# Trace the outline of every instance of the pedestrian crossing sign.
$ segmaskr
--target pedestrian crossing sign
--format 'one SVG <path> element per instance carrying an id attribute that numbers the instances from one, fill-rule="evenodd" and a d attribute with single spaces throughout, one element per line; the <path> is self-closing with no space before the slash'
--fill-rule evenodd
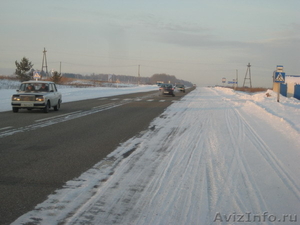
<path id="1" fill-rule="evenodd" d="M 275 81 L 277 83 L 284 83 L 285 81 L 285 73 L 283 72 L 275 72 L 274 82 Z"/>
<path id="2" fill-rule="evenodd" d="M 33 71 L 33 78 L 36 79 L 36 80 L 41 78 L 40 72 L 38 71 Z"/>

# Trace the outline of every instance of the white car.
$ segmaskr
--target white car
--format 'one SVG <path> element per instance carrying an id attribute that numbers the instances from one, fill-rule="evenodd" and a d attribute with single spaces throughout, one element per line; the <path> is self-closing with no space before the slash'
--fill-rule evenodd
<path id="1" fill-rule="evenodd" d="M 62 101 L 62 97 L 61 93 L 57 91 L 56 83 L 49 81 L 24 81 L 21 85 L 17 93 L 12 95 L 12 101 L 11 103 L 13 112 L 17 112 L 21 109 L 25 109 L 29 110 L 34 109 L 42 109 L 46 113 L 48 113 L 50 108 L 53 107 L 55 111 L 58 111 L 60 107 Z"/>

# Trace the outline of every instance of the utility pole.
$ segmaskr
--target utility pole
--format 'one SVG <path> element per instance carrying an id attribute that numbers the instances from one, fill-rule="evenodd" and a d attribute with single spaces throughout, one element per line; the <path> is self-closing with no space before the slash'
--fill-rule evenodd
<path id="1" fill-rule="evenodd" d="M 238 70 L 236 68 L 236 73 L 235 86 L 235 90 L 238 86 Z"/>
<path id="2" fill-rule="evenodd" d="M 249 80 L 250 84 L 250 88 L 252 88 L 251 75 L 250 67 L 251 67 L 250 63 L 248 63 L 246 72 L 244 80 L 243 87 L 245 87 L 245 83 L 247 79 Z M 247 78 L 247 75 L 249 71 L 249 78 Z"/>
<path id="3" fill-rule="evenodd" d="M 140 85 L 140 65 L 138 65 L 138 85 Z"/>
<path id="4" fill-rule="evenodd" d="M 46 52 L 45 47 L 43 53 L 42 67 L 41 71 L 42 73 L 44 66 L 46 69 L 46 77 L 48 77 L 48 70 L 47 63 L 46 54 L 47 50 Z"/>
<path id="5" fill-rule="evenodd" d="M 235 78 L 236 85 L 235 83 L 236 89 L 239 85 L 239 72 L 240 71 L 236 70 L 236 80 Z"/>

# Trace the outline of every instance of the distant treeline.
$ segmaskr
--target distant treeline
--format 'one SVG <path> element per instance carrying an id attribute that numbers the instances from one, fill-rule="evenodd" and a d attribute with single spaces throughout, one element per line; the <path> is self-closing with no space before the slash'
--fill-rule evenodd
<path id="1" fill-rule="evenodd" d="M 152 75 L 149 79 L 151 84 L 156 84 L 158 80 L 159 81 L 162 81 L 163 83 L 180 84 L 184 84 L 186 86 L 193 86 L 193 84 L 191 82 L 179 79 L 178 79 L 173 75 L 168 75 L 163 73 L 161 74 L 156 74 Z"/>
<path id="2" fill-rule="evenodd" d="M 193 85 L 191 82 L 179 79 L 178 79 L 173 75 L 163 74 L 165 73 L 159 74 L 155 74 L 150 77 L 141 77 L 125 75 L 105 74 L 97 74 L 85 75 L 69 73 L 63 73 L 62 76 L 65 77 L 79 79 L 96 80 L 104 82 L 114 82 L 129 83 L 138 84 L 136 83 L 145 84 L 155 84 L 159 81 L 166 83 L 178 84 L 179 83 L 183 84 L 187 86 L 191 86 Z"/>

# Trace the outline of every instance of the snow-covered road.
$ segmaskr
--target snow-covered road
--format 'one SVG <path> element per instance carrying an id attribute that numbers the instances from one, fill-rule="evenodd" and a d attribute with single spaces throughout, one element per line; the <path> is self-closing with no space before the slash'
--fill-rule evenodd
<path id="1" fill-rule="evenodd" d="M 64 188 L 49 196 L 49 199 L 18 219 L 12 224 L 22 224 L 28 222 L 35 224 L 133 224 L 138 225 L 221 224 L 298 224 L 300 219 L 300 117 L 300 101 L 284 98 L 283 102 L 277 103 L 274 94 L 268 99 L 264 93 L 252 95 L 234 92 L 230 89 L 216 88 L 197 88 L 179 101 L 174 103 L 159 117 L 154 120 L 147 130 L 123 143 L 112 153 L 80 177 L 68 182 Z"/>

